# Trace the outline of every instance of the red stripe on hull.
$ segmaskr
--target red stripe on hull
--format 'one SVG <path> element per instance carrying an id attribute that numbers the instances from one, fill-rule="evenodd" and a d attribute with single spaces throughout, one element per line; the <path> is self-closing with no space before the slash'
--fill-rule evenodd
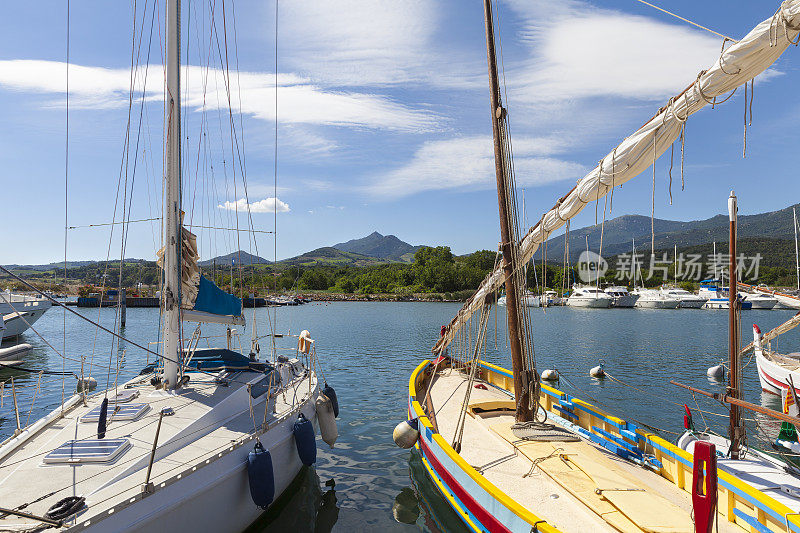
<path id="1" fill-rule="evenodd" d="M 781 382 L 771 376 L 761 369 L 759 371 L 763 378 L 776 388 L 788 390 L 790 385 Z M 796 392 L 800 393 L 799 389 L 795 388 Z M 767 391 L 773 393 L 774 395 L 774 391 Z"/>
<path id="2" fill-rule="evenodd" d="M 467 508 L 472 515 L 479 521 L 481 526 L 487 528 L 490 533 L 511 533 L 509 529 L 507 528 L 475 500 L 437 459 L 430 449 L 424 438 L 420 437 L 419 443 L 425 457 L 444 483 L 453 493 Z"/>

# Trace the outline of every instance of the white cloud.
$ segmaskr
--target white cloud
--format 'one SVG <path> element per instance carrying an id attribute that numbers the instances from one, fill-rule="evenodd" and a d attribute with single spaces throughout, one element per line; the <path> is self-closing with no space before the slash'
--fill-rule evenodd
<path id="1" fill-rule="evenodd" d="M 378 176 L 374 183 L 365 188 L 369 193 L 386 198 L 397 198 L 431 190 L 458 189 L 482 189 L 495 187 L 495 174 L 493 144 L 490 136 L 474 136 L 425 142 L 407 164 L 382 176 Z M 514 139 L 514 159 L 517 185 L 540 185 L 561 180 L 580 177 L 585 174 L 585 167 L 577 163 L 550 157 L 566 148 L 563 141 L 547 138 L 522 138 Z"/>
<path id="2" fill-rule="evenodd" d="M 453 46 L 451 36 L 440 36 L 438 32 L 447 27 L 449 14 L 442 12 L 441 3 L 427 0 L 315 0 L 311 2 L 290 2 L 281 4 L 281 61 L 290 64 L 292 68 L 326 84 L 341 86 L 403 85 L 415 82 L 422 82 L 440 86 L 464 86 L 484 74 L 481 54 L 470 58 Z"/>
<path id="3" fill-rule="evenodd" d="M 515 89 L 513 101 L 550 102 L 602 96 L 614 96 L 646 100 L 666 98 L 682 90 L 701 70 L 710 66 L 719 57 L 721 39 L 683 25 L 669 24 L 652 19 L 611 10 L 598 9 L 583 1 L 555 0 L 532 2 L 521 0 L 507 0 L 512 9 L 524 21 L 518 37 L 533 56 L 510 69 Z"/>
<path id="4" fill-rule="evenodd" d="M 250 212 L 257 213 L 273 213 L 277 212 L 281 213 L 290 211 L 289 205 L 277 198 L 269 197 L 262 200 L 250 203 L 249 208 Z M 218 205 L 218 208 L 228 210 L 236 210 L 245 214 L 248 209 L 248 204 L 245 198 L 241 198 L 235 202 L 230 201 L 226 201 L 222 204 Z"/>
<path id="5" fill-rule="evenodd" d="M 365 92 L 329 90 L 293 74 L 279 74 L 278 79 L 278 117 L 282 124 L 306 124 L 417 132 L 436 130 L 441 117 L 427 110 L 418 110 L 397 102 L 385 96 Z M 101 108 L 127 106 L 131 75 L 129 69 L 113 69 L 75 65 L 70 65 L 70 84 L 71 106 L 83 108 Z M 0 85 L 12 90 L 51 94 L 65 92 L 66 63 L 38 60 L 0 60 Z M 261 120 L 274 121 L 275 79 L 273 74 L 258 72 L 241 72 L 230 77 L 232 108 Z M 227 107 L 227 95 L 224 72 L 218 69 L 189 66 L 183 69 L 182 87 L 189 95 L 183 99 L 185 106 L 197 110 Z M 162 98 L 162 66 L 150 65 L 147 80 L 146 99 L 159 102 Z M 323 138 L 306 133 L 302 142 L 318 151 L 331 149 L 330 143 Z M 140 67 L 136 74 L 137 95 L 141 94 L 145 67 Z"/>

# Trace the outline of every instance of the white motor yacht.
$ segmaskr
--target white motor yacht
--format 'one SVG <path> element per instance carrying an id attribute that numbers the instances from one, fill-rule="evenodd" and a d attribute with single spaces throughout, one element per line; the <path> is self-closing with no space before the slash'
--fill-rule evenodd
<path id="1" fill-rule="evenodd" d="M 679 308 L 688 308 L 699 309 L 705 304 L 706 298 L 681 288 L 677 287 L 662 286 L 660 290 L 661 294 L 668 296 L 679 300 Z"/>
<path id="2" fill-rule="evenodd" d="M 681 302 L 679 299 L 662 294 L 659 290 L 641 288 L 634 290 L 634 294 L 638 295 L 639 297 L 634 306 L 641 308 L 660 309 L 677 309 Z"/>
<path id="3" fill-rule="evenodd" d="M 543 296 L 542 301 L 543 306 L 550 306 L 561 305 L 564 303 L 558 292 L 553 290 L 545 291 Z"/>
<path id="4" fill-rule="evenodd" d="M 23 333 L 47 311 L 52 305 L 51 301 L 43 297 L 36 297 L 11 293 L 8 289 L 0 295 L 0 314 L 3 318 L 5 323 L 5 329 L 3 329 L 1 334 L 3 340 L 16 337 Z"/>
<path id="5" fill-rule="evenodd" d="M 528 307 L 541 307 L 541 301 L 540 296 L 536 295 L 530 291 L 526 291 L 522 298 L 522 303 Z M 497 306 L 506 306 L 506 297 L 505 295 L 497 299 Z"/>
<path id="6" fill-rule="evenodd" d="M 638 299 L 638 295 L 632 294 L 628 291 L 627 287 L 621 286 L 613 286 L 605 288 L 604 292 L 612 297 L 612 307 L 623 308 L 632 308 Z"/>
<path id="7" fill-rule="evenodd" d="M 778 299 L 772 296 L 766 294 L 741 292 L 739 292 L 739 296 L 745 301 L 750 303 L 752 309 L 763 309 L 767 310 L 775 308 L 778 303 Z"/>
<path id="8" fill-rule="evenodd" d="M 601 290 L 595 287 L 585 286 L 574 286 L 572 294 L 567 298 L 567 305 L 573 307 L 598 308 L 608 308 L 612 305 L 613 298 Z"/>

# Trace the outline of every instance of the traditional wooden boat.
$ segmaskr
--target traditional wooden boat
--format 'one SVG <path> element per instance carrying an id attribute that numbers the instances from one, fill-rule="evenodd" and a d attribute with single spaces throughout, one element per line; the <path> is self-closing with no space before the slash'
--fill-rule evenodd
<path id="1" fill-rule="evenodd" d="M 731 404 L 731 439 L 703 437 L 695 432 L 687 435 L 685 450 L 633 423 L 541 382 L 536 367 L 527 309 L 519 303 L 525 281 L 519 273 L 541 243 L 587 205 L 606 196 L 613 188 L 637 176 L 681 136 L 686 119 L 718 96 L 748 82 L 775 61 L 800 33 L 800 0 L 784 1 L 777 13 L 721 53 L 720 60 L 665 106 L 641 128 L 628 137 L 520 238 L 506 109 L 502 104 L 494 46 L 492 0 L 484 0 L 501 239 L 502 261 L 446 327 L 432 351 L 436 358 L 424 361 L 410 374 L 407 419 L 396 427 L 394 438 L 400 447 L 417 447 L 429 477 L 470 531 L 616 531 L 647 532 L 710 531 L 715 523 L 719 531 L 800 531 L 800 481 L 786 465 L 764 457 L 744 447 L 737 367 L 733 367 L 728 393 L 718 398 Z M 481 360 L 493 292 L 505 286 L 511 370 Z M 739 356 L 738 338 L 731 336 L 730 349 L 734 359 Z M 733 280 L 731 314 L 740 311 Z M 731 227 L 735 219 L 735 197 L 732 203 Z"/>

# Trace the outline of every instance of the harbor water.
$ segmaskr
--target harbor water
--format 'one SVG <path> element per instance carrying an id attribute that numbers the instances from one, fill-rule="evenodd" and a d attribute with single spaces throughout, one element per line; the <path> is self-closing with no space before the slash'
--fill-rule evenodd
<path id="1" fill-rule="evenodd" d="M 339 439 L 332 451 L 320 439 L 317 467 L 302 473 L 289 496 L 252 527 L 253 531 L 462 531 L 460 523 L 422 473 L 419 459 L 411 452 L 396 448 L 391 437 L 393 427 L 406 416 L 409 373 L 428 356 L 442 325 L 448 323 L 461 304 L 404 302 L 335 302 L 277 309 L 277 332 L 296 334 L 304 328 L 312 333 L 327 382 L 336 388 L 340 406 Z M 669 384 L 671 379 L 717 393 L 725 386 L 706 377 L 707 368 L 727 361 L 727 312 L 703 310 L 589 309 L 559 307 L 531 310 L 536 361 L 539 369 L 557 369 L 562 377 L 558 387 L 617 416 L 657 428 L 671 441 L 682 428 L 683 403 L 696 411 L 698 406 L 709 413 L 695 413 L 695 424 L 724 433 L 727 423 L 723 406 L 713 403 Z M 34 326 L 52 347 L 29 329 L 20 340 L 35 347 L 25 358 L 24 370 L 1 370 L 0 380 L 5 381 L 0 418 L 0 436 L 5 439 L 15 431 L 16 423 L 9 379 L 14 376 L 21 424 L 31 423 L 56 407 L 75 391 L 76 378 L 39 374 L 39 370 L 79 372 L 82 360 L 102 389 L 108 384 L 123 383 L 139 373 L 149 359 L 143 351 L 126 342 L 112 344 L 111 337 L 62 309 L 52 308 Z M 142 345 L 158 340 L 159 309 L 130 308 L 123 336 Z M 498 308 L 488 322 L 486 359 L 509 368 L 504 309 Z M 793 310 L 752 311 L 742 312 L 742 345 L 751 341 L 753 322 L 765 332 L 791 317 Z M 779 409 L 777 397 L 760 392 L 755 363 L 748 355 L 742 362 L 745 400 Z M 260 335 L 268 330 L 267 314 L 273 309 L 247 310 L 248 326 L 240 330 L 243 347 L 247 353 L 254 321 Z M 751 418 L 748 442 L 752 445 L 775 437 L 775 425 Z M 772 348 L 784 352 L 800 351 L 800 333 L 793 331 L 783 336 Z M 78 309 L 87 316 L 113 329 L 114 309 Z M 588 370 L 602 362 L 609 376 L 602 380 L 589 377 Z M 225 333 L 221 326 L 208 326 L 206 332 Z M 261 339 L 262 355 L 267 352 L 268 339 Z M 54 350 L 65 351 L 66 362 Z"/>

